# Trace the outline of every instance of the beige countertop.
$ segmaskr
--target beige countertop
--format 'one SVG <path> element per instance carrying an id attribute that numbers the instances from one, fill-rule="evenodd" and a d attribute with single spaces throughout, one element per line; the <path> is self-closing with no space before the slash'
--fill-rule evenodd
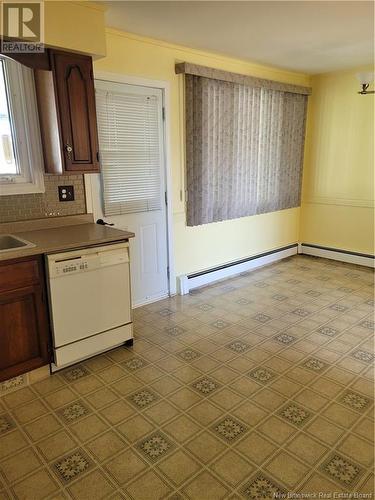
<path id="1" fill-rule="evenodd" d="M 0 261 L 26 256 L 51 253 L 68 250 L 76 248 L 127 240 L 135 236 L 133 233 L 116 229 L 106 226 L 99 225 L 91 222 L 74 225 L 30 230 L 24 231 L 25 230 L 8 232 L 34 244 L 34 247 L 14 249 L 0 253 Z"/>

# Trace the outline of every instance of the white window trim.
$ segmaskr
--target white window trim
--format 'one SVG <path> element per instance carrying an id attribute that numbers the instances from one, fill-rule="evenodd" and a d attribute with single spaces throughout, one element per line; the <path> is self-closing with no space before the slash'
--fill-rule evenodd
<path id="1" fill-rule="evenodd" d="M 21 171 L 19 175 L 0 175 L 0 195 L 9 195 L 35 193 L 45 193 L 43 170 L 44 161 L 43 157 L 35 89 L 35 85 L 32 70 L 18 63 L 11 64 L 14 62 L 4 58 L 6 71 L 7 84 L 11 94 L 9 103 L 14 124 L 15 142 L 15 147 Z"/>

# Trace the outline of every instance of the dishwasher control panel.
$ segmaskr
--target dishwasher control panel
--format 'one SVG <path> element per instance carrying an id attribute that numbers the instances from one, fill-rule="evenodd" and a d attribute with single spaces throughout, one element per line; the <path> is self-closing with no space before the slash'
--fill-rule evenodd
<path id="1" fill-rule="evenodd" d="M 82 261 L 78 263 L 72 263 L 72 262 L 65 264 L 61 267 L 58 263 L 55 267 L 55 270 L 56 274 L 61 274 L 70 273 L 78 271 L 81 271 L 89 268 L 89 265 L 87 261 Z"/>
<path id="2" fill-rule="evenodd" d="M 88 270 L 98 267 L 98 262 L 94 262 L 90 259 L 79 258 L 72 260 L 58 262 L 54 262 L 50 269 L 50 274 L 53 276 L 59 276 L 71 274 Z M 99 259 L 94 259 L 97 261 Z"/>
<path id="3" fill-rule="evenodd" d="M 76 251 L 50 255 L 47 257 L 48 261 L 48 271 L 50 279 L 60 277 L 91 271 L 100 268 L 127 263 L 129 262 L 129 255 L 128 248 L 121 245 L 112 245 L 107 247 L 94 248 L 90 249 L 83 249 L 83 251 Z"/>

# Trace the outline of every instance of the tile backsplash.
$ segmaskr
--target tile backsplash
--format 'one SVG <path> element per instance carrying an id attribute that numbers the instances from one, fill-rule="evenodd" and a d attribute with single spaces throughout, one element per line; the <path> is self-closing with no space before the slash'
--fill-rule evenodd
<path id="1" fill-rule="evenodd" d="M 86 205 L 83 175 L 44 175 L 45 189 L 45 193 L 26 194 L 6 196 L 0 196 L 0 222 L 9 222 L 50 217 L 77 215 L 86 213 Z M 64 185 L 73 185 L 75 200 L 66 202 L 60 202 L 58 196 L 58 187 Z"/>

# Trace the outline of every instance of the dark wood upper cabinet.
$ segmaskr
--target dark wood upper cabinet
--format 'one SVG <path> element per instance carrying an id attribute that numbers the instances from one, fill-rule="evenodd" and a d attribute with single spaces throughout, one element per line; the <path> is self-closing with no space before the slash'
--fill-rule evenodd
<path id="1" fill-rule="evenodd" d="M 61 133 L 63 144 L 66 171 L 99 171 L 98 152 L 98 143 L 93 73 L 91 57 L 69 54 L 58 52 L 52 52 L 52 59 L 61 125 Z"/>
<path id="2" fill-rule="evenodd" d="M 40 69 L 34 69 L 42 141 L 46 173 L 59 174 L 70 172 L 81 173 L 99 172 L 99 156 L 95 96 L 92 63 L 92 57 L 59 51 L 50 50 L 51 71 Z"/>
<path id="3" fill-rule="evenodd" d="M 54 174 L 75 173 L 96 173 L 100 171 L 96 110 L 92 60 L 90 56 L 83 55 L 52 49 L 48 49 L 42 54 L 5 54 L 5 55 L 34 70 L 35 86 L 45 169 L 46 173 Z"/>

